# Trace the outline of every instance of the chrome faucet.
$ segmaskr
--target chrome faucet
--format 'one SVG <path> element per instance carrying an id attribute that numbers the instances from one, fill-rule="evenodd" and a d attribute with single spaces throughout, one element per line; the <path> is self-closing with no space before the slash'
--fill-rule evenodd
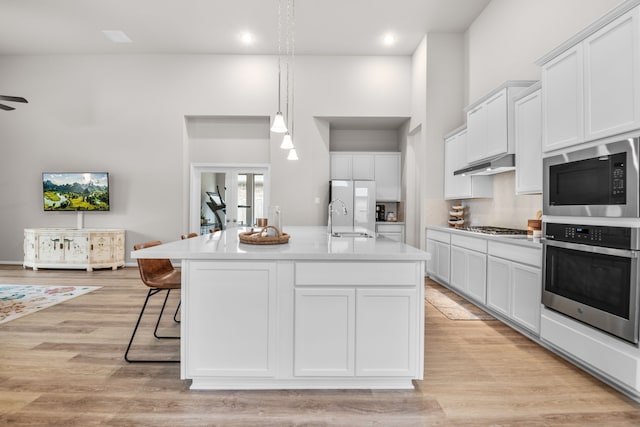
<path id="1" fill-rule="evenodd" d="M 333 234 L 332 223 L 332 214 L 335 213 L 341 212 L 343 215 L 347 215 L 348 213 L 346 205 L 342 200 L 338 199 L 334 199 L 329 203 L 328 208 L 328 232 L 331 236 Z M 342 205 L 342 209 L 337 211 L 333 209 L 334 203 L 339 203 Z"/>

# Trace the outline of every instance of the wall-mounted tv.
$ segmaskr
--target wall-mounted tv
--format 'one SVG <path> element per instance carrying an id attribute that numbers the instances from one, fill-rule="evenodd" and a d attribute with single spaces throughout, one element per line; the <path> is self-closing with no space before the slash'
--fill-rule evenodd
<path id="1" fill-rule="evenodd" d="M 43 205 L 45 211 L 110 211 L 109 192 L 109 176 L 107 172 L 72 173 L 49 172 L 42 173 L 43 189 Z"/>

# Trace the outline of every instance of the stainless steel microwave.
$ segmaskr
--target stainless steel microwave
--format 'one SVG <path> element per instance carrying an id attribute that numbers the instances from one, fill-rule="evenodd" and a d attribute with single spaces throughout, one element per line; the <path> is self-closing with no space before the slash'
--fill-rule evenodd
<path id="1" fill-rule="evenodd" d="M 543 159 L 543 211 L 544 215 L 636 218 L 640 217 L 638 171 L 640 138 L 636 137 L 553 156 Z"/>

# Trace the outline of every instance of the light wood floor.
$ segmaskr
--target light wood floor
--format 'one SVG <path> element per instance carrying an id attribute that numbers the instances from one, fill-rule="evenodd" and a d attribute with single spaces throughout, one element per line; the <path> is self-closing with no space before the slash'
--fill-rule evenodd
<path id="1" fill-rule="evenodd" d="M 233 392 L 189 391 L 187 383 L 179 380 L 179 365 L 154 365 L 126 364 L 123 354 L 146 291 L 133 268 L 89 273 L 81 271 L 25 270 L 18 266 L 0 266 L 0 284 L 66 284 L 103 286 L 99 290 L 0 326 L 0 425 L 127 426 L 194 426 L 225 425 L 248 426 L 330 425 L 345 426 L 640 426 L 640 406 L 611 388 L 540 347 L 497 321 L 450 321 L 427 303 L 426 328 L 425 380 L 417 382 L 414 391 L 263 391 Z M 150 344 L 150 321 L 140 331 L 139 350 Z M 167 357 L 178 356 L 178 342 L 164 343 L 162 351 Z M 177 331 L 168 318 L 164 331 Z"/>

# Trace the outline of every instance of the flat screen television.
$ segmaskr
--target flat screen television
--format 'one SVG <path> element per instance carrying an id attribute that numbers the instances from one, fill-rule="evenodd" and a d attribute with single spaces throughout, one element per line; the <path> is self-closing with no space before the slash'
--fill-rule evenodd
<path id="1" fill-rule="evenodd" d="M 55 172 L 46 172 L 42 174 L 43 188 L 43 205 L 45 211 L 110 211 L 109 186 L 109 174 L 106 172 L 87 172 L 83 173 Z"/>

